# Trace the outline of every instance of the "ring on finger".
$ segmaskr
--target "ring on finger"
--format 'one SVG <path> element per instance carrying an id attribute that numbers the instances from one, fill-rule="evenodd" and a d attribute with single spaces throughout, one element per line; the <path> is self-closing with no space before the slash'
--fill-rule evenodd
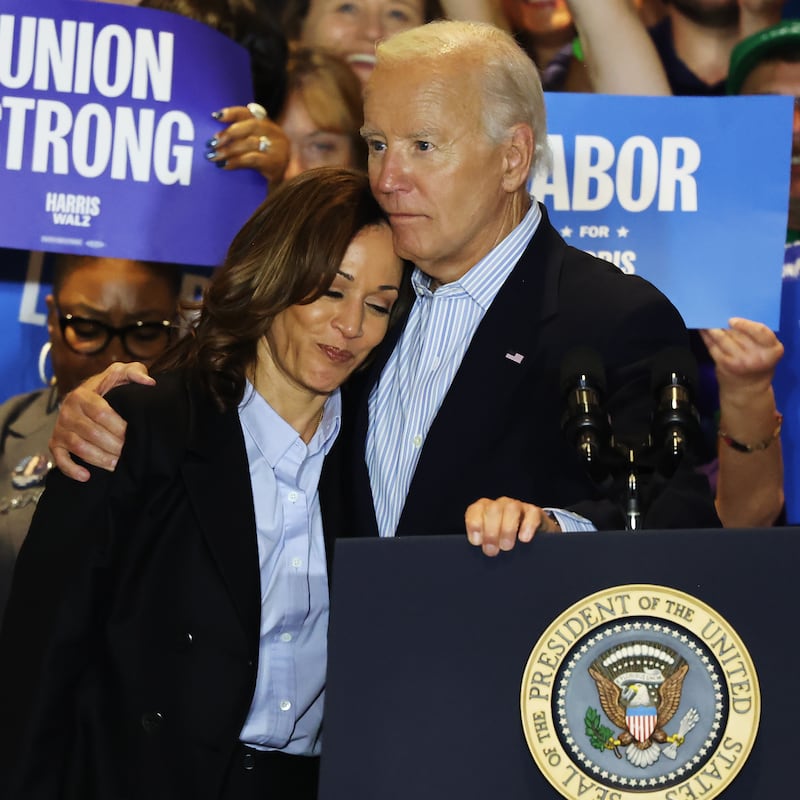
<path id="1" fill-rule="evenodd" d="M 270 138 L 264 135 L 260 135 L 258 141 L 258 152 L 265 153 L 269 151 L 272 145 Z"/>
<path id="2" fill-rule="evenodd" d="M 247 104 L 247 108 L 254 117 L 261 120 L 265 120 L 269 117 L 266 110 L 260 103 L 252 102 Z"/>

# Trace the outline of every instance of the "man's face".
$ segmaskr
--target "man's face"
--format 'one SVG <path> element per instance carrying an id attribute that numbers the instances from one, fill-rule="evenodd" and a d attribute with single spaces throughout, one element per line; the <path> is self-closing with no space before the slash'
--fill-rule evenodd
<path id="1" fill-rule="evenodd" d="M 511 230 L 508 193 L 503 187 L 505 144 L 495 145 L 485 136 L 481 115 L 481 94 L 478 71 L 459 56 L 425 59 L 397 68 L 378 65 L 366 89 L 364 134 L 369 150 L 369 175 L 373 193 L 390 218 L 396 252 L 442 283 L 459 279 Z"/>
<path id="2" fill-rule="evenodd" d="M 742 86 L 741 93 L 749 95 L 760 94 L 787 95 L 800 99 L 800 63 L 781 61 L 768 61 L 760 64 L 750 72 Z M 793 118 L 791 173 L 789 199 L 789 227 L 795 230 L 800 230 L 800 109 L 796 100 Z"/>
<path id="3" fill-rule="evenodd" d="M 691 20 L 706 27 L 715 28 L 728 28 L 738 24 L 739 16 L 739 0 L 670 0 L 670 5 L 681 14 Z"/>

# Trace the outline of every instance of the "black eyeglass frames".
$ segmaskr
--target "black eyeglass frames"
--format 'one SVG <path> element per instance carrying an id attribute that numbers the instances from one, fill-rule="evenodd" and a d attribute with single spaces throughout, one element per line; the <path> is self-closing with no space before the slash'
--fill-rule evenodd
<path id="1" fill-rule="evenodd" d="M 144 360 L 151 359 L 161 354 L 170 341 L 173 325 L 170 320 L 150 321 L 138 321 L 122 327 L 115 327 L 98 320 L 77 316 L 69 313 L 63 314 L 59 313 L 59 323 L 63 339 L 68 348 L 77 354 L 89 356 L 98 354 L 105 350 L 115 336 L 119 337 L 125 351 L 134 358 Z"/>

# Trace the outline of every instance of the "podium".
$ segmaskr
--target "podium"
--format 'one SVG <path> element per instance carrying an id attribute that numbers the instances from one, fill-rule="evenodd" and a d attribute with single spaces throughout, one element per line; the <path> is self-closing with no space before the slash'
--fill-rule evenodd
<path id="1" fill-rule="evenodd" d="M 461 535 L 385 539 L 344 539 L 337 541 L 332 585 L 329 654 L 320 789 L 320 800 L 523 800 L 568 797 L 615 800 L 631 797 L 696 800 L 719 796 L 729 800 L 797 796 L 800 764 L 800 693 L 797 686 L 797 570 L 800 563 L 800 528 L 777 528 L 760 530 L 702 530 L 537 534 L 533 541 L 490 560 Z M 550 702 L 548 726 L 535 705 L 542 673 L 587 672 L 593 648 L 601 652 L 625 698 L 632 696 L 631 681 L 608 653 L 633 651 L 633 645 L 597 643 L 615 621 L 598 619 L 611 604 L 596 603 L 600 615 L 580 606 L 612 589 L 637 597 L 666 593 L 656 616 L 641 600 L 629 619 L 674 635 L 678 660 L 661 675 L 661 680 L 683 660 L 680 630 L 686 629 L 691 648 L 685 660 L 706 663 L 717 688 L 710 712 L 700 704 L 696 728 L 684 730 L 693 710 L 681 707 L 663 728 L 671 738 L 649 753 L 661 753 L 655 786 L 642 786 L 637 776 L 651 773 L 635 768 L 626 754 L 624 723 L 612 724 L 592 680 L 585 675 L 581 711 L 592 707 L 617 745 L 583 747 L 600 772 L 569 767 L 558 776 L 546 775 L 535 759 L 536 736 L 553 736 L 561 754 L 582 758 L 568 734 L 548 728 L 559 718 L 556 699 Z M 755 721 L 754 738 L 738 748 L 724 725 L 729 715 L 732 723 L 746 705 Z M 589 653 L 557 664 L 572 628 L 575 642 Z M 696 750 L 693 767 L 667 761 L 670 740 L 672 753 Z M 575 740 L 585 737 L 583 717 L 571 727 Z M 757 680 L 741 677 L 748 655 Z M 616 776 L 610 786 L 600 778 L 607 766 Z M 714 733 L 714 701 L 723 728 Z M 653 697 L 666 692 L 666 684 L 653 683 Z M 537 645 L 544 668 L 533 670 Z M 587 624 L 568 622 L 570 609 Z M 704 668 L 691 667 L 688 676 L 702 675 Z M 655 588 L 637 596 L 635 587 Z M 651 662 L 639 672 L 653 674 Z M 668 599 L 687 595 L 689 603 Z"/>

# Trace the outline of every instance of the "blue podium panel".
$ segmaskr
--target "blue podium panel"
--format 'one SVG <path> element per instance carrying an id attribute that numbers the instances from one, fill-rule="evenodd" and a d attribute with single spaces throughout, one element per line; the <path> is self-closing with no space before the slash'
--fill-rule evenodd
<path id="1" fill-rule="evenodd" d="M 461 536 L 338 540 L 335 555 L 320 800 L 457 800 L 575 798 L 688 800 L 721 796 L 728 800 L 795 796 L 800 701 L 794 679 L 797 652 L 794 592 L 800 553 L 800 529 L 663 531 L 538 535 L 531 544 L 489 560 Z M 602 696 L 601 684 L 617 690 L 617 703 L 627 705 L 628 723 Z M 651 725 L 646 729 L 647 704 L 636 710 L 633 695 L 651 693 Z M 533 756 L 539 742 L 538 760 L 559 760 L 559 770 L 545 776 Z M 636 668 L 628 656 L 645 640 L 648 654 Z M 635 765 L 640 750 L 656 761 L 649 767 Z M 667 713 L 670 684 L 681 696 Z M 575 705 L 578 711 L 560 711 L 560 697 Z"/>

